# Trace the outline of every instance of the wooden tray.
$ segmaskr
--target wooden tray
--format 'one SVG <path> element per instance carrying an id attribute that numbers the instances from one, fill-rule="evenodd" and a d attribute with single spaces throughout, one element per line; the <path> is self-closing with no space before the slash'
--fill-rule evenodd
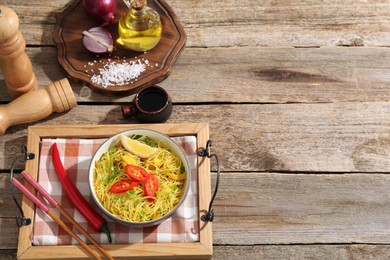
<path id="1" fill-rule="evenodd" d="M 82 7 L 82 0 L 75 0 L 65 11 L 58 16 L 54 29 L 53 37 L 58 50 L 58 61 L 70 78 L 84 82 L 93 89 L 107 95 L 128 95 L 136 92 L 139 87 L 146 86 L 150 86 L 162 81 L 169 76 L 172 66 L 183 49 L 186 41 L 186 35 L 182 26 L 173 11 L 164 0 L 149 0 L 147 5 L 159 12 L 163 27 L 162 38 L 157 46 L 151 50 L 145 53 L 129 51 L 117 44 L 114 51 L 110 54 L 98 55 L 91 53 L 84 48 L 82 41 L 82 32 L 91 28 L 99 26 L 99 24 L 86 15 Z M 151 65 L 138 77 L 137 81 L 121 86 L 112 86 L 105 88 L 103 86 L 92 83 L 91 78 L 106 63 L 115 61 L 119 62 L 124 60 L 128 62 L 137 59 L 147 59 Z M 117 22 L 121 13 L 128 9 L 122 0 L 118 0 L 118 7 L 115 16 L 117 21 L 111 25 L 105 27 L 112 35 L 114 40 L 118 38 Z"/>
<path id="2" fill-rule="evenodd" d="M 199 220 L 199 242 L 183 243 L 149 243 L 117 244 L 103 245 L 115 259 L 153 259 L 161 257 L 165 259 L 183 259 L 187 258 L 206 259 L 210 259 L 212 254 L 212 223 L 208 222 L 204 222 Z M 139 124 L 131 125 L 98 125 L 94 126 L 90 125 L 86 126 L 78 125 L 65 126 L 61 125 L 51 126 L 32 126 L 28 128 L 28 136 L 27 145 L 28 151 L 36 155 L 35 159 L 27 161 L 26 166 L 26 170 L 37 180 L 38 174 L 40 147 L 40 143 L 43 138 L 107 138 L 119 132 L 135 128 L 139 128 Z M 78 245 L 54 246 L 33 246 L 31 242 L 31 235 L 33 231 L 34 215 L 35 205 L 23 195 L 22 200 L 22 207 L 26 217 L 32 219 L 32 224 L 20 228 L 17 255 L 19 259 L 67 259 L 71 256 L 78 259 L 85 259 L 91 257 Z M 148 125 L 146 124 L 141 127 L 159 131 L 170 136 L 175 136 L 194 135 L 197 139 L 197 148 L 204 147 L 209 138 L 209 129 L 207 124 L 154 124 Z M 199 158 L 198 163 L 199 217 L 207 211 L 211 197 L 210 172 L 210 161 L 206 158 Z"/>

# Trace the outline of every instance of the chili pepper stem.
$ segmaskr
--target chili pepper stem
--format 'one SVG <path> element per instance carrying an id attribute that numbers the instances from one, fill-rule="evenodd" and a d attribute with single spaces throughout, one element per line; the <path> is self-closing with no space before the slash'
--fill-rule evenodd
<path id="1" fill-rule="evenodd" d="M 105 225 L 102 225 L 99 231 L 102 232 L 104 232 L 107 236 L 108 240 L 111 245 L 112 241 L 112 240 L 110 232 L 107 226 L 107 223 L 103 224 Z"/>

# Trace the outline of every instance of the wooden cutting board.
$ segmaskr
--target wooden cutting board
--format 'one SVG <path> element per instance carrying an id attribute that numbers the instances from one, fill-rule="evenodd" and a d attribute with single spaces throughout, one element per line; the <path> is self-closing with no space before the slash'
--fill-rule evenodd
<path id="1" fill-rule="evenodd" d="M 94 90 L 109 96 L 116 95 L 129 95 L 134 93 L 141 87 L 154 85 L 168 77 L 174 63 L 184 48 L 186 40 L 186 34 L 181 24 L 172 10 L 164 0 L 148 0 L 148 6 L 154 9 L 159 13 L 163 27 L 162 37 L 157 46 L 148 52 L 134 52 L 126 49 L 114 42 L 115 50 L 110 54 L 97 55 L 92 53 L 85 49 L 82 40 L 82 32 L 91 28 L 101 25 L 85 14 L 82 5 L 82 0 L 76 0 L 57 17 L 53 36 L 58 52 L 58 61 L 70 78 L 70 79 L 83 82 Z M 105 64 L 115 62 L 119 63 L 124 62 L 129 62 L 144 59 L 148 60 L 149 64 L 144 72 L 141 73 L 137 80 L 122 86 L 110 86 L 106 87 L 92 82 L 91 77 L 99 73 L 99 68 L 103 68 Z M 123 1 L 118 0 L 118 6 L 115 16 L 115 23 L 104 27 L 112 34 L 114 41 L 118 38 L 118 21 L 121 13 L 126 11 L 127 8 Z"/>

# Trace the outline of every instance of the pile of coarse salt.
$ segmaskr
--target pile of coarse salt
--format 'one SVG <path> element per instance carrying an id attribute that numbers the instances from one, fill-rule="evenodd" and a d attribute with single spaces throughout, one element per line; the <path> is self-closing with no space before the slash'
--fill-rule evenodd
<path id="1" fill-rule="evenodd" d="M 147 59 L 143 58 L 141 59 L 135 58 L 135 60 L 129 61 L 119 59 L 112 62 L 109 58 L 107 63 L 103 63 L 103 68 L 98 68 L 99 72 L 97 74 L 92 70 L 90 70 L 94 73 L 91 78 L 92 83 L 100 85 L 105 88 L 112 86 L 120 86 L 133 83 L 137 80 L 141 73 L 145 71 L 147 67 L 152 67 Z M 88 63 L 89 66 L 94 66 L 98 61 Z M 156 68 L 158 65 L 156 62 Z"/>

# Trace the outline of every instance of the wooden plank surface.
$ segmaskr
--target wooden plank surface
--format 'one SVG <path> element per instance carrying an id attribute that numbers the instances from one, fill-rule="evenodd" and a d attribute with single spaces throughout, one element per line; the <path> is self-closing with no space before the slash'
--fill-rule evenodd
<path id="1" fill-rule="evenodd" d="M 182 24 L 188 37 L 185 49 L 175 64 L 169 77 L 160 84 L 168 91 L 174 103 L 174 111 L 167 123 L 209 123 L 213 150 L 220 158 L 222 170 L 220 188 L 214 204 L 215 218 L 213 225 L 213 259 L 303 259 L 390 259 L 389 185 L 390 153 L 390 93 L 389 89 L 390 77 L 390 6 L 388 1 L 318 1 L 216 0 L 212 2 L 169 0 L 168 4 L 172 7 Z M 18 233 L 14 217 L 17 211 L 7 190 L 10 166 L 27 140 L 27 126 L 35 125 L 83 124 L 87 125 L 136 123 L 136 121 L 122 119 L 120 105 L 131 100 L 134 96 L 106 97 L 94 92 L 82 84 L 71 82 L 79 106 L 64 114 L 55 114 L 37 122 L 10 127 L 0 139 L 0 259 L 15 259 Z M 4 3 L 16 11 L 20 20 L 20 29 L 27 42 L 27 53 L 31 59 L 41 88 L 66 76 L 58 64 L 52 34 L 56 17 L 70 4 L 72 0 L 32 1 L 9 0 Z M 3 77 L 0 72 L 0 103 L 3 107 L 11 100 L 6 90 Z M 215 183 L 216 167 L 212 160 L 212 187 Z M 19 173 L 23 166 L 18 164 L 15 171 Z"/>
<path id="2" fill-rule="evenodd" d="M 390 244 L 390 221 L 388 217 L 390 213 L 390 197 L 387 191 L 390 183 L 390 176 L 382 174 L 313 174 L 245 173 L 233 172 L 222 174 L 219 192 L 214 205 L 215 219 L 213 226 L 213 240 L 216 245 L 245 246 L 285 244 L 318 244 L 331 243 L 350 244 L 354 243 L 365 244 Z M 16 246 L 14 217 L 4 209 L 0 212 L 11 216 L 2 218 L 0 225 L 4 238 L 8 238 L 8 246 Z M 11 197 L 1 194 L 1 199 L 12 206 Z M 3 174 L 1 181 L 2 185 L 8 180 L 7 175 Z M 211 183 L 215 183 L 215 172 Z"/>
<path id="3" fill-rule="evenodd" d="M 386 1 L 379 0 L 369 1 L 324 1 L 316 0 L 312 1 L 284 0 L 275 2 L 264 0 L 257 1 L 249 0 L 238 1 L 230 0 L 217 0 L 210 3 L 202 1 L 190 1 L 189 3 L 178 0 L 171 0 L 167 3 L 172 7 L 183 25 L 188 35 L 187 47 L 203 47 L 260 46 L 283 46 L 306 47 L 331 46 L 389 46 L 390 37 L 387 33 L 390 29 L 390 7 Z M 21 2 L 14 0 L 6 2 L 9 6 L 16 9 L 22 24 L 21 30 L 28 43 L 34 45 L 53 45 L 52 31 L 56 15 L 64 10 L 70 1 L 62 0 L 48 2 L 43 0 Z M 35 11 L 39 7 L 40 12 Z"/>
<path id="4" fill-rule="evenodd" d="M 389 246 L 385 245 L 381 246 L 373 245 L 302 245 L 296 246 L 276 245 L 264 246 L 260 245 L 243 247 L 231 246 L 217 246 L 215 248 L 215 253 L 216 257 L 212 259 L 228 259 L 237 260 L 242 259 L 244 255 L 246 259 L 254 260 L 261 259 L 287 259 L 291 260 L 312 259 L 332 260 L 336 259 L 340 260 L 361 259 L 388 259 L 390 256 Z"/>
<path id="5" fill-rule="evenodd" d="M 215 105 L 193 106 L 189 105 L 175 106 L 173 113 L 167 123 L 187 123 L 206 122 L 210 124 L 210 138 L 214 144 L 213 150 L 220 155 L 223 162 L 222 171 L 268 171 L 305 172 L 357 172 L 388 173 L 390 166 L 389 118 L 390 110 L 390 104 L 386 102 L 372 102 L 370 103 L 329 103 L 307 104 L 280 104 Z M 104 106 L 94 105 L 86 106 L 80 105 L 65 114 L 54 114 L 48 118 L 35 123 L 33 125 L 90 124 L 120 124 L 137 122 L 123 119 L 119 105 L 108 105 Z M 8 168 L 14 159 L 20 152 L 21 145 L 25 144 L 27 139 L 27 125 L 17 125 L 9 128 L 0 143 L 0 149 L 8 152 L 0 155 L 0 168 Z"/>
<path id="6" fill-rule="evenodd" d="M 388 86 L 390 82 L 390 50 L 386 48 L 366 48 L 356 47 L 352 48 L 330 47 L 302 49 L 282 47 L 266 47 L 262 48 L 246 47 L 244 48 L 212 48 L 204 49 L 196 48 L 186 49 L 179 58 L 168 78 L 159 84 L 167 90 L 174 103 L 205 102 L 279 103 L 359 102 L 387 101 L 390 97 Z M 49 85 L 51 81 L 62 79 L 66 76 L 57 62 L 56 49 L 51 47 L 28 48 L 27 53 L 35 65 L 34 70 L 39 80 L 39 86 L 43 88 Z M 129 102 L 133 96 L 106 97 L 99 94 L 84 85 L 71 82 L 78 102 Z M 1 74 L 0 77 L 0 101 L 6 102 L 10 100 Z"/>

